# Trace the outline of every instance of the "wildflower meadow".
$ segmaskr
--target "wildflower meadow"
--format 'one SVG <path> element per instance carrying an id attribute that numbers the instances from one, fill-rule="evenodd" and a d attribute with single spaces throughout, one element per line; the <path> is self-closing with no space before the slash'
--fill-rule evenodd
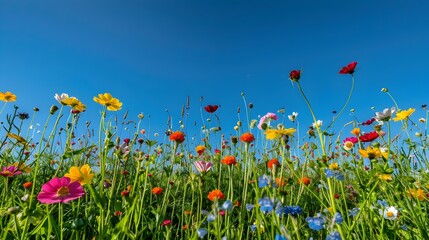
<path id="1" fill-rule="evenodd" d="M 399 106 L 387 88 L 382 90 L 393 104 L 369 117 L 365 122 L 352 121 L 332 131 L 345 112 L 349 112 L 348 103 L 353 96 L 355 79 L 359 82 L 359 76 L 355 72 L 358 62 L 352 62 L 332 74 L 341 74 L 350 84 L 349 95 L 343 106 L 329 122 L 315 116 L 316 104 L 310 102 L 300 84 L 305 78 L 300 69 L 291 71 L 289 79 L 309 107 L 288 114 L 283 111 L 269 112 L 256 119 L 250 119 L 247 110 L 253 107 L 244 100 L 246 120 L 238 120 L 231 137 L 222 134 L 222 129 L 209 124 L 208 120 L 217 118 L 218 105 L 202 105 L 201 112 L 205 119 L 200 127 L 203 135 L 198 145 L 189 144 L 186 123 L 165 132 L 164 140 L 155 139 L 145 131 L 144 114 L 122 117 L 133 122 L 133 133 L 124 137 L 119 134 L 124 125 L 113 118 L 124 107 L 120 100 L 108 93 L 96 94 L 93 99 L 78 99 L 65 93 L 56 93 L 49 111 L 34 109 L 33 113 L 23 113 L 18 106 L 11 107 L 19 96 L 5 90 L 0 93 L 0 99 L 4 104 L 0 111 L 2 123 L 0 131 L 0 239 L 262 239 L 325 239 L 329 240 L 350 239 L 429 239 L 429 202 L 428 149 L 427 130 L 428 111 L 426 106 Z M 94 101 L 100 105 L 99 121 L 91 125 L 78 119 L 87 110 L 84 102 Z M 39 135 L 35 136 L 32 129 L 36 115 L 47 116 Z M 313 119 L 300 119 L 299 112 L 309 111 Z M 424 118 L 415 118 L 417 110 L 424 113 Z M 300 123 L 311 124 L 310 128 L 298 128 Z"/>

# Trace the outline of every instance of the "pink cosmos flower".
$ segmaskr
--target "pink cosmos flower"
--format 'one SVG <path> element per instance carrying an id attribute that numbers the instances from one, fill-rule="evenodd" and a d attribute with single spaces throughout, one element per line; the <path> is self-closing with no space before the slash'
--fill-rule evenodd
<path id="1" fill-rule="evenodd" d="M 276 114 L 272 113 L 268 113 L 262 117 L 261 118 L 257 127 L 261 130 L 262 130 L 262 126 L 263 124 L 271 121 L 272 120 L 276 120 L 278 119 Z"/>
<path id="2" fill-rule="evenodd" d="M 358 139 L 355 137 L 349 137 L 344 140 L 343 141 L 344 143 L 348 141 L 352 142 L 354 144 L 358 143 Z"/>
<path id="3" fill-rule="evenodd" d="M 211 162 L 199 161 L 195 161 L 194 164 L 196 168 L 200 173 L 204 173 L 209 171 L 213 165 L 213 163 Z"/>
<path id="4" fill-rule="evenodd" d="M 0 173 L 1 176 L 8 177 L 13 177 L 17 175 L 19 175 L 23 172 L 19 171 L 19 170 L 17 166 L 11 165 L 12 166 L 4 167 L 3 166 L 3 170 Z"/>
<path id="5" fill-rule="evenodd" d="M 70 178 L 64 177 L 62 178 L 54 178 L 49 181 L 42 186 L 42 190 L 37 197 L 40 202 L 44 204 L 61 203 L 66 203 L 72 200 L 78 199 L 78 198 L 82 197 L 85 193 L 84 189 L 78 181 L 70 182 Z"/>

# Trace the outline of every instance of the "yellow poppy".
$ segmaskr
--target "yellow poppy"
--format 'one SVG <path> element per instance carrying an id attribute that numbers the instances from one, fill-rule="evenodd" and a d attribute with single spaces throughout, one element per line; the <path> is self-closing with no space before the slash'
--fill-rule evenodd
<path id="1" fill-rule="evenodd" d="M 396 117 L 392 119 L 395 121 L 399 121 L 404 120 L 409 118 L 415 110 L 414 108 L 410 108 L 407 110 L 403 110 L 396 113 Z"/>
<path id="2" fill-rule="evenodd" d="M 98 103 L 107 107 L 107 110 L 112 111 L 116 111 L 121 109 L 122 103 L 117 98 L 113 98 L 111 94 L 109 93 L 106 93 L 102 94 L 98 94 L 98 97 L 94 97 L 93 100 Z"/>
<path id="3" fill-rule="evenodd" d="M 73 166 L 70 168 L 69 173 L 68 173 L 63 176 L 70 178 L 71 182 L 77 181 L 82 185 L 83 185 L 91 181 L 94 176 L 94 173 L 91 173 L 91 169 L 89 165 L 88 164 L 84 164 L 80 169 L 78 167 L 74 166 Z"/>

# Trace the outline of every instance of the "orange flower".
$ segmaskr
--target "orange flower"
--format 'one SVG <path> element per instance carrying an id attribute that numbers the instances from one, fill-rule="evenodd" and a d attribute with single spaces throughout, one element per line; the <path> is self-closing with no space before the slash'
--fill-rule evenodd
<path id="1" fill-rule="evenodd" d="M 155 187 L 152 189 L 152 193 L 156 195 L 160 195 L 163 191 L 164 190 L 160 187 Z"/>
<path id="2" fill-rule="evenodd" d="M 351 132 L 353 135 L 358 136 L 360 135 L 360 128 L 354 128 Z"/>
<path id="3" fill-rule="evenodd" d="M 237 200 L 238 201 L 235 201 L 233 205 L 236 207 L 238 207 L 242 204 Z"/>
<path id="4" fill-rule="evenodd" d="M 426 199 L 426 197 L 424 191 L 421 189 L 410 189 L 408 195 L 410 197 L 412 197 L 419 200 L 420 201 L 422 201 Z"/>
<path id="5" fill-rule="evenodd" d="M 302 183 L 306 185 L 307 186 L 311 183 L 311 179 L 306 177 L 302 177 L 300 181 L 300 183 Z"/>
<path id="6" fill-rule="evenodd" d="M 226 197 L 224 195 L 220 190 L 216 189 L 212 191 L 208 194 L 208 198 L 212 201 L 223 199 Z"/>
<path id="7" fill-rule="evenodd" d="M 175 131 L 177 132 L 173 132 L 170 136 L 169 139 L 170 137 L 170 141 L 174 141 L 178 143 L 182 143 L 185 139 L 184 133 L 183 133 L 179 131 Z"/>
<path id="8" fill-rule="evenodd" d="M 186 224 L 182 226 L 183 231 L 184 230 L 187 230 L 188 229 L 188 225 Z"/>
<path id="9" fill-rule="evenodd" d="M 23 185 L 24 188 L 27 189 L 28 189 L 32 187 L 32 182 L 25 182 Z"/>
<path id="10" fill-rule="evenodd" d="M 236 163 L 236 159 L 235 156 L 231 156 L 227 155 L 222 160 L 221 162 L 226 165 L 234 165 Z"/>
<path id="11" fill-rule="evenodd" d="M 240 138 L 241 141 L 246 143 L 250 143 L 254 141 L 255 139 L 254 135 L 251 133 L 245 132 L 247 133 L 242 134 L 242 136 Z"/>
<path id="12" fill-rule="evenodd" d="M 280 166 L 280 164 L 278 160 L 274 158 L 274 159 L 269 160 L 267 164 L 267 166 L 269 169 L 273 169 L 275 165 L 276 167 Z"/>
<path id="13" fill-rule="evenodd" d="M 204 146 L 200 145 L 198 146 L 197 146 L 195 150 L 196 150 L 196 152 L 200 155 L 204 153 L 206 149 Z"/>
<path id="14" fill-rule="evenodd" d="M 275 179 L 275 183 L 276 181 L 277 186 L 282 187 L 286 185 L 287 179 L 286 179 L 282 177 L 279 177 Z"/>

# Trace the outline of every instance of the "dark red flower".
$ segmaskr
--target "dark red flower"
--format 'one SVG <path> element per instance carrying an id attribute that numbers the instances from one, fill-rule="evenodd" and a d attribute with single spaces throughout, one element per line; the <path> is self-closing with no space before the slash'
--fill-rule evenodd
<path id="1" fill-rule="evenodd" d="M 129 138 L 125 138 L 123 141 L 127 144 L 129 144 L 130 140 Z"/>
<path id="2" fill-rule="evenodd" d="M 365 133 L 364 135 L 360 136 L 359 135 L 359 140 L 362 142 L 371 142 L 379 137 L 379 134 L 377 132 L 373 131 L 374 132 Z"/>
<path id="3" fill-rule="evenodd" d="M 204 107 L 205 111 L 209 113 L 213 113 L 217 111 L 215 110 L 217 110 L 219 106 L 217 105 L 208 105 Z"/>
<path id="4" fill-rule="evenodd" d="M 373 118 L 369 119 L 371 120 L 367 120 L 367 121 L 362 123 L 361 125 L 365 125 L 363 126 L 367 125 L 370 125 L 377 119 Z"/>
<path id="5" fill-rule="evenodd" d="M 290 73 L 290 80 L 295 81 L 297 82 L 300 78 L 301 72 L 300 70 L 292 70 Z"/>
<path id="6" fill-rule="evenodd" d="M 349 64 L 348 65 L 343 67 L 339 72 L 339 74 L 353 74 L 356 66 L 357 64 L 357 62 L 353 62 Z"/>

